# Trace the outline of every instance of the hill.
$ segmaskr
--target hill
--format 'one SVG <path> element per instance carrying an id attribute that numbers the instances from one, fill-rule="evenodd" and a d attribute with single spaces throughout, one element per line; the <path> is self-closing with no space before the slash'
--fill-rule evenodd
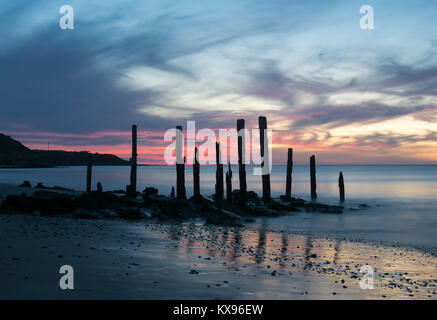
<path id="1" fill-rule="evenodd" d="M 30 149 L 26 147 L 21 143 L 20 142 L 15 140 L 10 137 L 0 133 L 0 152 L 26 152 L 30 151 Z"/>
<path id="2" fill-rule="evenodd" d="M 18 141 L 10 137 L 0 133 L 0 166 L 5 167 L 43 167 L 66 166 L 80 166 L 87 165 L 88 159 L 88 151 L 75 152 L 58 150 L 49 151 L 37 150 L 31 150 Z M 93 156 L 93 165 L 129 165 L 130 162 L 111 154 L 101 154 L 95 153 Z"/>

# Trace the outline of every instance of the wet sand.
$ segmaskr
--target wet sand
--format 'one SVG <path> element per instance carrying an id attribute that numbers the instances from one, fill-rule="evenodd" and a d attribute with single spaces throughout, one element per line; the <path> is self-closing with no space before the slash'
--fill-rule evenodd
<path id="1" fill-rule="evenodd" d="M 195 222 L 167 224 L 139 222 L 133 223 L 120 220 L 78 220 L 60 217 L 43 217 L 23 215 L 0 215 L 0 299 L 223 299 L 437 299 L 437 258 L 431 254 L 412 249 L 310 235 L 278 232 L 260 227 L 228 228 L 207 225 Z M 59 267 L 66 263 L 74 268 L 75 290 L 60 290 L 59 285 Z M 360 288 L 360 266 L 370 264 L 374 269 L 374 290 L 364 290 Z"/>

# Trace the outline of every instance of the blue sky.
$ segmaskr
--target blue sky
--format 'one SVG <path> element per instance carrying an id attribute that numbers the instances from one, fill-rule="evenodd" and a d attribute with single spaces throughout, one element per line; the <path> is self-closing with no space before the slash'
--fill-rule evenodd
<path id="1" fill-rule="evenodd" d="M 266 115 L 273 130 L 274 153 L 281 162 L 287 147 L 295 147 L 297 160 L 305 163 L 309 154 L 316 152 L 325 163 L 437 163 L 437 86 L 436 27 L 437 1 L 272 1 L 80 1 L 76 0 L 18 1 L 0 3 L 0 60 L 1 132 L 8 133 L 30 146 L 40 147 L 47 143 L 66 149 L 89 149 L 114 152 L 123 156 L 128 153 L 130 124 L 137 123 L 142 132 L 144 162 L 159 161 L 162 131 L 194 119 L 198 128 L 233 128 L 238 117 L 246 118 L 249 126 L 256 126 L 256 116 Z M 75 30 L 59 29 L 59 8 L 66 3 L 75 10 Z M 375 30 L 361 30 L 359 8 L 365 4 L 374 6 Z"/>

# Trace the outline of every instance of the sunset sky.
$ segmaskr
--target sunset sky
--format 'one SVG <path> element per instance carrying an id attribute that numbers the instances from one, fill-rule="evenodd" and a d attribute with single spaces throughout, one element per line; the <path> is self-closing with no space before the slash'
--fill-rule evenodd
<path id="1" fill-rule="evenodd" d="M 186 129 L 186 120 L 196 120 L 196 128 L 235 128 L 237 118 L 245 118 L 247 127 L 255 129 L 259 115 L 267 116 L 269 128 L 273 129 L 273 163 L 284 164 L 287 147 L 294 147 L 296 163 L 307 163 L 310 155 L 316 153 L 319 163 L 396 164 L 437 163 L 437 1 L 303 0 L 189 1 L 181 0 L 137 1 L 105 1 L 73 0 L 28 1 L 14 0 L 0 3 L 0 132 L 10 135 L 32 148 L 51 149 L 78 150 L 116 154 L 124 158 L 130 157 L 130 126 L 137 123 L 139 131 L 139 155 L 141 163 L 163 163 L 163 132 L 180 124 Z M 75 30 L 61 30 L 59 9 L 64 3 L 74 7 Z M 375 30 L 360 30 L 360 7 L 366 4 L 374 6 Z"/>

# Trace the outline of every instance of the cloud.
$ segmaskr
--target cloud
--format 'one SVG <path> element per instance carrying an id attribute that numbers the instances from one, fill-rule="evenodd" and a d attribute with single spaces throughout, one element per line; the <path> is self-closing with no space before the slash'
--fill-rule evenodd
<path id="1" fill-rule="evenodd" d="M 317 126 L 323 126 L 327 128 L 333 128 L 348 125 L 352 123 L 367 123 L 378 122 L 383 120 L 390 119 L 410 114 L 414 114 L 421 111 L 437 110 L 437 107 L 424 106 L 410 107 L 392 107 L 380 104 L 372 104 L 366 103 L 366 104 L 351 106 L 324 106 L 298 109 L 290 113 L 292 117 L 299 118 L 293 123 L 293 127 L 298 129 L 306 127 Z"/>
<path id="2" fill-rule="evenodd" d="M 268 116 L 270 128 L 276 129 L 278 142 L 284 145 L 298 144 L 307 148 L 338 145 L 339 134 L 334 130 L 347 126 L 365 128 L 365 124 L 385 122 L 408 115 L 427 127 L 437 121 L 437 68 L 436 41 L 430 31 L 434 24 L 426 9 L 418 4 L 409 8 L 405 2 L 398 5 L 400 9 L 410 8 L 417 18 L 414 23 L 403 20 L 404 15 L 395 15 L 388 4 L 378 6 L 378 14 L 386 20 L 373 33 L 364 32 L 358 28 L 359 14 L 354 1 L 250 1 L 173 1 L 145 2 L 136 0 L 95 2 L 74 0 L 70 3 L 76 9 L 75 30 L 66 32 L 58 29 L 59 4 L 54 2 L 19 1 L 0 4 L 0 87 L 2 132 L 22 132 L 21 137 L 34 146 L 40 139 L 62 146 L 77 147 L 91 145 L 102 148 L 118 145 L 128 149 L 130 125 L 135 123 L 151 137 L 142 137 L 142 142 L 157 152 L 162 132 L 188 120 L 195 120 L 198 128 L 234 128 L 236 119 L 245 118 L 247 128 L 256 128 L 258 115 Z M 423 132 L 403 134 L 399 126 L 373 132 L 353 133 L 342 142 L 357 146 L 373 141 L 381 145 L 400 147 L 410 139 L 412 143 L 431 142 L 434 136 Z M 32 136 L 32 132 L 45 132 L 49 135 Z M 406 43 L 405 38 L 415 34 L 411 42 Z M 398 31 L 400 21 L 403 29 Z"/>

